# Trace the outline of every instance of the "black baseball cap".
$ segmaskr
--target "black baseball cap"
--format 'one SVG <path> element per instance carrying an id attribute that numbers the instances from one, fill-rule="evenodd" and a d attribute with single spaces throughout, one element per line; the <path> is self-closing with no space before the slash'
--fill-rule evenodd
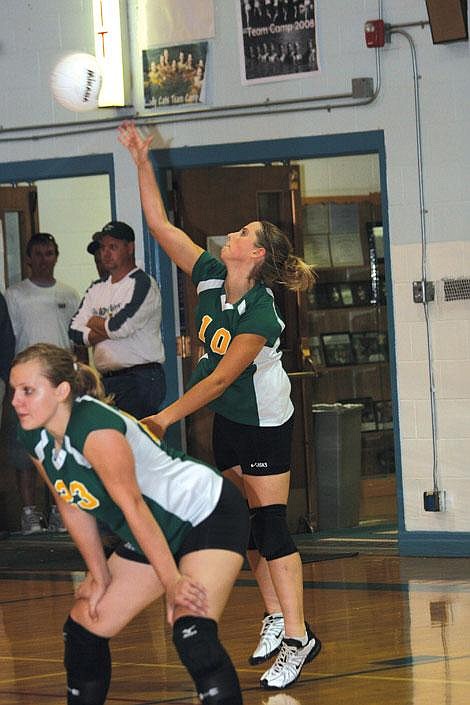
<path id="1" fill-rule="evenodd" d="M 87 252 L 92 255 L 94 256 L 99 248 L 99 238 L 101 235 L 101 231 L 98 231 L 93 234 L 91 242 L 88 244 L 87 248 Z"/>
<path id="2" fill-rule="evenodd" d="M 127 224 L 123 222 L 119 221 L 109 221 L 103 228 L 101 232 L 97 233 L 97 240 L 107 235 L 111 236 L 111 237 L 129 242 L 135 242 L 135 235 L 133 229 Z"/>

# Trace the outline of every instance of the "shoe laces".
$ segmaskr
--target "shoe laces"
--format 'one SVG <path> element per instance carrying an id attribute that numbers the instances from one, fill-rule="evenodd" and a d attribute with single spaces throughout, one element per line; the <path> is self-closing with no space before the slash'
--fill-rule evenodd
<path id="1" fill-rule="evenodd" d="M 260 634 L 262 640 L 269 637 L 272 631 L 276 630 L 280 627 L 283 628 L 283 617 L 279 616 L 267 615 L 263 620 L 261 629 Z"/>
<path id="2" fill-rule="evenodd" d="M 299 648 L 294 645 L 290 645 L 284 641 L 283 641 L 279 652 L 275 661 L 270 670 L 270 676 L 276 676 L 286 669 L 291 669 L 293 673 L 296 673 L 295 666 L 292 662 Z"/>

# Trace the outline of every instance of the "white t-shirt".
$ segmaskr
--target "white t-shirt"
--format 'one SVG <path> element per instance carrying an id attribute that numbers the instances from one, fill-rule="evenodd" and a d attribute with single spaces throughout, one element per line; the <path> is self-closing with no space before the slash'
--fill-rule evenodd
<path id="1" fill-rule="evenodd" d="M 77 292 L 67 285 L 57 281 L 51 286 L 40 286 L 25 278 L 20 282 L 9 287 L 5 293 L 5 297 L 15 336 L 15 353 L 17 354 L 32 345 L 41 342 L 51 343 L 64 348 L 71 348 L 72 344 L 68 335 L 68 328 L 72 317 L 78 307 L 80 300 Z"/>

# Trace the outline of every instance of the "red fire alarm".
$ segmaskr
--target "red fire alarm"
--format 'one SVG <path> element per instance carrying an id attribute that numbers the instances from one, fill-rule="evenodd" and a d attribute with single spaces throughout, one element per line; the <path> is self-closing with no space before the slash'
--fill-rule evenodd
<path id="1" fill-rule="evenodd" d="M 385 43 L 385 25 L 383 20 L 368 20 L 364 26 L 366 45 L 367 47 L 372 48 L 383 47 Z"/>

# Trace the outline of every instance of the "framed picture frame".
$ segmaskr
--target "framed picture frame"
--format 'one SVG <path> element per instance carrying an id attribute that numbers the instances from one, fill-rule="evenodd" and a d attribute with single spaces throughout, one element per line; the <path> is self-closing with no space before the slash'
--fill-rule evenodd
<path id="1" fill-rule="evenodd" d="M 361 432 L 377 431 L 377 420 L 374 401 L 372 397 L 362 397 L 358 398 L 341 399 L 337 401 L 343 404 L 362 404 L 361 419 Z"/>
<path id="2" fill-rule="evenodd" d="M 367 306 L 371 305 L 372 297 L 372 290 L 371 283 L 367 281 L 362 281 L 358 282 L 352 282 L 350 286 L 352 291 L 353 303 L 354 306 Z"/>
<path id="3" fill-rule="evenodd" d="M 342 307 L 343 305 L 342 297 L 341 292 L 341 284 L 336 284 L 331 283 L 325 285 L 327 293 L 328 307 L 335 308 Z"/>
<path id="4" fill-rule="evenodd" d="M 354 360 L 350 334 L 349 332 L 340 333 L 322 334 L 321 339 L 324 357 L 326 366 L 344 366 L 353 364 Z"/>
<path id="5" fill-rule="evenodd" d="M 347 283 L 340 283 L 340 289 L 342 304 L 345 307 L 349 307 L 354 305 L 354 301 L 353 296 L 351 284 Z"/>
<path id="6" fill-rule="evenodd" d="M 358 364 L 364 364 L 382 362 L 387 360 L 385 345 L 386 343 L 386 334 L 375 332 L 367 331 L 365 332 L 357 332 L 351 334 L 351 341 L 355 362 Z"/>
<path id="7" fill-rule="evenodd" d="M 330 247 L 332 266 L 337 267 L 362 266 L 364 263 L 364 259 L 360 232 L 340 233 L 330 233 Z"/>
<path id="8" fill-rule="evenodd" d="M 379 430 L 385 430 L 393 428 L 393 414 L 391 400 L 384 400 L 380 401 L 375 401 L 375 411 L 377 422 L 377 426 Z"/>
<path id="9" fill-rule="evenodd" d="M 320 309 L 329 307 L 329 301 L 328 296 L 327 285 L 323 283 L 316 283 L 308 294 L 309 305 L 315 308 L 319 308 Z"/>
<path id="10" fill-rule="evenodd" d="M 325 367 L 325 362 L 321 340 L 319 336 L 313 336 L 309 338 L 310 356 L 315 367 Z"/>

